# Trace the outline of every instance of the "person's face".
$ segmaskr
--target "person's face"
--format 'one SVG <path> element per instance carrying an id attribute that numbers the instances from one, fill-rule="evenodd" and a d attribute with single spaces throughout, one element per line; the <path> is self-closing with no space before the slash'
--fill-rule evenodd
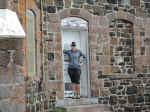
<path id="1" fill-rule="evenodd" d="M 70 46 L 72 47 L 72 51 L 75 51 L 76 50 L 76 46 Z"/>

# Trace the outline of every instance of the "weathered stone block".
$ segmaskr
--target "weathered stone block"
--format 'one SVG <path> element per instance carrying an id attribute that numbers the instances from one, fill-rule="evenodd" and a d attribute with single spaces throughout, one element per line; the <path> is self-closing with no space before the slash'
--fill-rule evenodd
<path id="1" fill-rule="evenodd" d="M 141 112 L 142 111 L 141 107 L 135 107 L 135 112 Z"/>
<path id="2" fill-rule="evenodd" d="M 25 108 L 24 104 L 20 103 L 22 104 L 20 104 L 16 102 L 0 101 L 0 111 L 3 112 L 24 112 L 25 110 Z"/>
<path id="3" fill-rule="evenodd" d="M 137 92 L 137 87 L 135 86 L 131 86 L 127 87 L 127 89 L 126 94 L 130 94 L 128 95 L 132 94 L 136 94 Z"/>
<path id="4" fill-rule="evenodd" d="M 125 112 L 134 112 L 134 107 L 125 107 Z"/>
<path id="5" fill-rule="evenodd" d="M 132 104 L 136 103 L 136 96 L 134 95 L 130 95 L 132 96 L 128 96 L 128 101 L 131 105 Z"/>
<path id="6" fill-rule="evenodd" d="M 104 87 L 112 87 L 112 82 L 105 81 L 104 83 Z"/>
<path id="7" fill-rule="evenodd" d="M 2 100 L 3 98 L 3 100 L 8 98 L 9 96 L 9 86 L 0 86 L 0 99 Z"/>
<path id="8" fill-rule="evenodd" d="M 80 13 L 80 9 L 72 9 L 70 12 L 70 14 L 75 15 L 79 15 Z"/>
<path id="9" fill-rule="evenodd" d="M 116 94 L 117 90 L 117 89 L 118 88 L 114 87 L 109 89 L 111 94 Z"/>
<path id="10" fill-rule="evenodd" d="M 62 7 L 64 5 L 63 0 L 55 0 L 55 5 L 58 7 Z"/>
<path id="11" fill-rule="evenodd" d="M 140 1 L 138 0 L 131 0 L 131 5 L 133 5 L 135 7 L 139 7 L 140 5 Z"/>
<path id="12" fill-rule="evenodd" d="M 46 100 L 45 102 L 44 100 L 44 109 L 47 110 L 48 108 L 48 103 L 50 103 Z"/>
<path id="13" fill-rule="evenodd" d="M 105 67 L 104 68 L 104 74 L 108 74 L 111 73 L 111 70 L 109 66 Z"/>
<path id="14" fill-rule="evenodd" d="M 8 7 L 8 0 L 0 0 L 0 9 L 7 9 Z"/>
<path id="15" fill-rule="evenodd" d="M 39 112 L 40 112 L 40 103 L 36 103 L 36 111 Z"/>
<path id="16" fill-rule="evenodd" d="M 56 7 L 54 6 L 48 6 L 46 10 L 47 10 L 48 13 L 55 13 L 56 11 Z"/>
<path id="17" fill-rule="evenodd" d="M 103 102 L 104 104 L 108 104 L 109 102 L 109 97 L 104 97 L 104 101 Z"/>
<path id="18" fill-rule="evenodd" d="M 104 8 L 103 7 L 95 6 L 93 8 L 93 14 L 96 15 L 100 15 L 98 16 L 104 15 Z"/>
<path id="19" fill-rule="evenodd" d="M 1 72 L 0 79 L 0 84 L 6 84 L 10 83 L 9 77 L 7 71 L 8 70 L 4 70 L 5 69 L 0 67 Z M 3 71 L 1 70 L 2 68 L 3 70 Z"/>
<path id="20" fill-rule="evenodd" d="M 136 86 L 137 85 L 139 85 L 143 82 L 140 80 L 134 80 L 133 79 L 132 84 Z"/>
<path id="21" fill-rule="evenodd" d="M 109 104 L 110 103 L 112 105 L 116 105 L 118 101 L 117 96 L 110 96 Z"/>
<path id="22" fill-rule="evenodd" d="M 119 98 L 118 103 L 124 105 L 127 103 L 127 100 L 125 99 L 120 99 Z"/>
<path id="23" fill-rule="evenodd" d="M 144 98 L 146 103 L 149 102 L 150 102 L 150 94 L 148 93 L 149 94 L 144 94 Z"/>
<path id="24" fill-rule="evenodd" d="M 145 93 L 149 93 L 150 91 L 150 87 L 145 87 L 144 92 Z"/>
<path id="25" fill-rule="evenodd" d="M 144 103 L 144 96 L 136 96 L 136 102 L 139 103 Z"/>
<path id="26" fill-rule="evenodd" d="M 121 71 L 119 67 L 113 67 L 115 66 L 111 67 L 111 72 L 114 73 L 121 73 Z"/>
<path id="27" fill-rule="evenodd" d="M 54 53 L 48 53 L 48 60 L 50 61 L 54 61 Z"/>
<path id="28" fill-rule="evenodd" d="M 71 0 L 65 0 L 65 6 L 66 8 L 71 7 Z"/>

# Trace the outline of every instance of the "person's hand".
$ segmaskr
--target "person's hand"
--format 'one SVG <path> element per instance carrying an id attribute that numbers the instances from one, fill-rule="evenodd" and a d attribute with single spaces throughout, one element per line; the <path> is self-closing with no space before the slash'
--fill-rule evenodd
<path id="1" fill-rule="evenodd" d="M 83 62 L 80 62 L 80 66 L 84 65 L 83 64 Z"/>

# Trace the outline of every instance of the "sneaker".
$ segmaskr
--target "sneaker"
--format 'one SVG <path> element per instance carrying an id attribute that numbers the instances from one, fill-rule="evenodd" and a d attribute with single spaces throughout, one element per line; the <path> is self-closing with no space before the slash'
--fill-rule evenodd
<path id="1" fill-rule="evenodd" d="M 76 96 L 72 96 L 72 99 L 76 99 Z"/>
<path id="2" fill-rule="evenodd" d="M 80 99 L 80 95 L 78 95 L 77 94 L 76 99 Z"/>
<path id="3" fill-rule="evenodd" d="M 76 99 L 80 99 L 80 92 L 77 92 Z"/>
<path id="4" fill-rule="evenodd" d="M 72 99 L 76 99 L 76 92 L 74 90 L 74 93 L 72 97 Z"/>

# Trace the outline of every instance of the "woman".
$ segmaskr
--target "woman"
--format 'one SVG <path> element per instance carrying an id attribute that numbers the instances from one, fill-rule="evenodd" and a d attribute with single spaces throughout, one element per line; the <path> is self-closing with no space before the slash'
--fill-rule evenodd
<path id="1" fill-rule="evenodd" d="M 72 84 L 72 88 L 74 91 L 74 97 L 72 98 L 80 98 L 80 81 L 81 69 L 81 65 L 83 65 L 83 62 L 80 61 L 80 57 L 84 57 L 83 58 L 84 63 L 86 61 L 86 57 L 80 50 L 76 48 L 76 43 L 74 42 L 72 42 L 71 46 L 71 50 L 64 50 L 63 53 L 68 55 L 69 59 L 68 73 L 70 77 Z"/>

